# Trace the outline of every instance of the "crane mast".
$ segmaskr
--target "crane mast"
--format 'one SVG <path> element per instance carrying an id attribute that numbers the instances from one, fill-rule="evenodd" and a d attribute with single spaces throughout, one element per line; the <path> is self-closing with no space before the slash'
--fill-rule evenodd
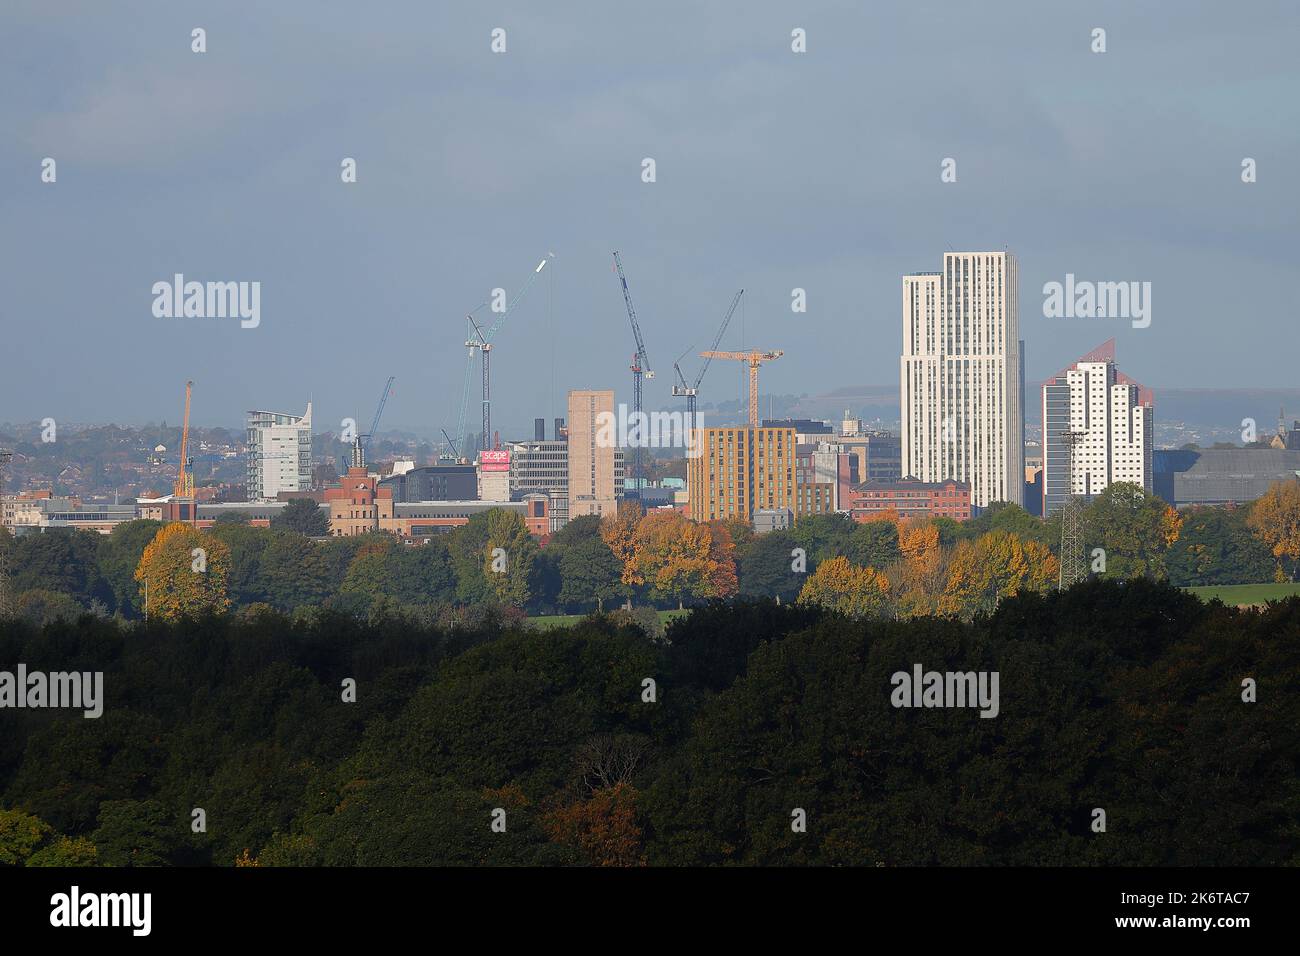
<path id="1" fill-rule="evenodd" d="M 643 379 L 653 379 L 654 373 L 650 368 L 642 334 L 631 298 L 619 253 L 614 251 L 613 256 L 636 346 L 630 369 L 633 373 L 635 420 L 640 428 L 644 419 L 642 415 L 643 401 Z M 638 441 L 634 448 L 633 478 L 640 480 L 643 476 L 642 463 L 644 436 L 638 435 Z"/>
<path id="2" fill-rule="evenodd" d="M 681 355 L 673 365 L 681 385 L 673 386 L 672 394 L 677 397 L 686 396 L 689 427 L 694 428 L 697 423 L 697 399 L 699 387 L 712 361 L 712 354 L 718 347 L 745 290 L 741 289 L 735 295 L 714 339 L 703 366 L 693 384 L 688 384 L 680 368 L 680 362 L 691 349 Z"/>
<path id="3" fill-rule="evenodd" d="M 178 471 L 178 476 L 173 489 L 175 498 L 193 498 L 193 474 L 187 469 L 189 464 L 188 455 L 188 436 L 192 389 L 193 381 L 187 381 L 185 391 L 185 399 Z"/>
<path id="4" fill-rule="evenodd" d="M 534 281 L 555 253 L 548 252 L 547 256 L 541 260 L 513 298 L 496 320 L 484 333 L 475 322 L 472 313 L 466 317 L 472 329 L 465 342 L 468 352 L 455 441 L 448 437 L 449 444 L 454 449 L 458 446 L 468 452 L 465 448 L 465 436 L 466 418 L 474 355 L 476 351 L 482 356 L 482 424 L 483 434 L 480 440 L 480 447 L 485 450 L 490 448 L 490 355 L 492 339 L 501 328 L 508 317 L 522 300 Z M 486 302 L 473 311 L 477 312 Z"/>

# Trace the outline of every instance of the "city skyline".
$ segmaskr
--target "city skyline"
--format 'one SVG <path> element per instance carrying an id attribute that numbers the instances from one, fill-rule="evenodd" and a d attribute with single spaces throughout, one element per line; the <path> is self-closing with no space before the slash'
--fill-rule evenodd
<path id="1" fill-rule="evenodd" d="M 783 348 L 786 357 L 764 372 L 765 394 L 892 381 L 897 277 L 943 248 L 1014 248 L 1019 256 L 1027 380 L 1037 382 L 1105 337 L 1120 335 L 1127 364 L 1154 386 L 1286 385 L 1291 375 L 1284 351 L 1267 346 L 1287 336 L 1288 227 L 1298 190 L 1282 165 L 1296 145 L 1295 103 L 1281 93 L 1297 73 L 1285 35 L 1296 14 L 1281 7 L 1228 24 L 1189 15 L 1172 20 L 1105 3 L 1084 15 L 1026 4 L 934 14 L 900 5 L 869 11 L 748 5 L 743 20 L 683 6 L 631 11 L 615 29 L 590 5 L 541 15 L 518 6 L 494 14 L 407 6 L 403 32 L 326 9 L 301 17 L 182 6 L 130 27 L 108 12 L 75 3 L 76 15 L 20 2 L 6 8 L 0 60 L 16 147 L 0 156 L 8 275 L 3 327 L 42 331 L 15 336 L 0 395 L 3 419 L 142 422 L 176 418 L 173 380 L 196 380 L 195 423 L 234 425 L 249 405 L 292 409 L 314 394 L 319 423 L 369 416 L 385 377 L 398 376 L 387 422 L 433 432 L 455 424 L 464 366 L 464 315 L 498 288 L 516 291 L 542 255 L 556 256 L 502 333 L 494 359 L 494 406 L 549 418 L 561 415 L 567 388 L 610 388 L 629 396 L 632 343 L 608 252 L 622 249 L 657 378 L 646 383 L 647 407 L 670 407 L 671 362 L 716 324 L 737 287 L 747 295 L 722 347 Z M 1043 317 L 1041 288 L 1067 278 L 1152 283 L 1152 324 Z M 259 323 L 154 316 L 152 286 L 179 273 L 198 282 L 261 282 Z M 743 396 L 740 369 L 712 369 L 700 404 Z M 54 72 L 55 50 L 76 49 L 82 69 Z M 488 35 L 499 21 L 509 33 L 508 52 L 492 55 Z M 190 30 L 200 21 L 210 37 L 206 54 L 190 52 Z M 1095 22 L 1110 31 L 1105 55 L 1088 50 Z M 543 87 L 533 77 L 559 56 L 567 65 Z M 790 52 L 791 28 L 807 29 L 807 53 Z M 1241 182 L 1242 157 L 1259 161 L 1258 181 Z M 357 183 L 339 181 L 344 158 L 356 158 Z M 40 181 L 44 158 L 58 160 L 57 182 Z M 657 159 L 657 181 L 641 182 L 643 158 Z M 793 289 L 806 291 L 807 312 L 791 312 Z M 1215 93 L 1222 75 L 1234 76 L 1236 96 Z M 944 159 L 955 158 L 956 182 L 941 180 Z M 331 125 L 311 119 L 324 108 L 336 111 Z M 1026 199 L 1007 203 L 1006 182 Z M 53 347 L 94 340 L 94 349 Z"/>

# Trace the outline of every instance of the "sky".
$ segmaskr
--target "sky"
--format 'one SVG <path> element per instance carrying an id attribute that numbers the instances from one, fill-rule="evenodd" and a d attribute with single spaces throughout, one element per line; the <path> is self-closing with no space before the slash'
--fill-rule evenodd
<path id="1" fill-rule="evenodd" d="M 503 287 L 512 298 L 544 255 L 555 256 L 496 334 L 493 355 L 494 421 L 508 437 L 531 434 L 532 418 L 563 416 L 567 388 L 613 388 L 630 403 L 633 340 L 610 252 L 620 250 L 655 378 L 645 384 L 647 407 L 672 407 L 673 360 L 708 346 L 736 290 L 747 290 L 722 344 L 785 350 L 760 376 L 764 393 L 799 394 L 898 382 L 902 274 L 940 269 L 944 250 L 1011 250 L 1020 260 L 1020 323 L 1030 381 L 1045 377 L 1114 335 L 1121 370 L 1152 387 L 1295 386 L 1300 137 L 1300 7 L 1290 2 L 1197 3 L 607 2 L 57 2 L 7 0 L 0 9 L 0 421 L 139 422 L 180 419 L 185 380 L 194 380 L 193 422 L 239 427 L 248 408 L 299 412 L 312 397 L 318 431 L 351 417 L 367 425 L 388 376 L 397 376 L 384 427 L 456 431 L 466 366 L 466 314 Z M 1151 322 L 1044 317 L 1042 287 L 1065 278 L 1151 282 Z M 155 317 L 153 284 L 179 273 L 188 280 L 261 282 L 260 321 Z M 701 388 L 702 403 L 741 397 L 741 367 L 716 363 Z M 478 430 L 477 378 L 469 391 L 468 428 Z M 343 158 L 356 159 L 357 182 L 341 182 Z M 206 53 L 191 51 L 193 28 L 206 30 Z M 943 159 L 956 160 L 956 182 L 940 181 Z M 1245 157 L 1255 159 L 1257 182 L 1241 182 Z M 56 160 L 56 182 L 41 182 L 44 158 Z M 794 288 L 806 290 L 807 312 L 791 310 Z M 806 31 L 806 53 L 792 52 L 792 30 Z M 1106 30 L 1106 52 L 1093 53 L 1093 29 Z M 505 53 L 492 52 L 494 29 L 505 30 Z M 643 182 L 644 158 L 655 159 L 655 182 Z"/>

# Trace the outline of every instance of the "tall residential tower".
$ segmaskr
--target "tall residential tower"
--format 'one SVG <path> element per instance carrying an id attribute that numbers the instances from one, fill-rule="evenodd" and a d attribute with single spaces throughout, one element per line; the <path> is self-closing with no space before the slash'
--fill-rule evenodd
<path id="1" fill-rule="evenodd" d="M 903 276 L 903 345 L 900 369 L 902 476 L 930 483 L 953 479 L 970 484 L 972 505 L 981 508 L 999 500 L 1023 505 L 1024 486 L 1023 449 L 1023 345 L 1018 332 L 1018 282 L 1015 256 L 1004 252 L 945 253 L 942 271 Z"/>
<path id="2" fill-rule="evenodd" d="M 1113 482 L 1129 482 L 1140 486 L 1149 494 L 1153 489 L 1153 396 L 1151 391 L 1117 370 L 1115 363 L 1115 342 L 1112 338 L 1042 385 L 1044 468 L 1043 495 L 1043 516 L 1059 511 L 1068 494 L 1091 499 Z M 1072 473 L 1067 475 L 1067 454 L 1062 434 L 1069 431 L 1080 435 L 1074 449 Z"/>
<path id="3" fill-rule="evenodd" d="M 281 491 L 306 491 L 311 489 L 311 405 L 310 400 L 303 417 L 267 411 L 248 411 L 247 428 L 248 465 L 246 488 L 249 501 L 275 500 Z"/>

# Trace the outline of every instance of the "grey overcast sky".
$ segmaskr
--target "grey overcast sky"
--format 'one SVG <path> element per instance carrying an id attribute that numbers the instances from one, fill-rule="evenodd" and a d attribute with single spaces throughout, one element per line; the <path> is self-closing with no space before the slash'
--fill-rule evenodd
<path id="1" fill-rule="evenodd" d="M 609 251 L 620 249 L 656 376 L 646 404 L 669 407 L 673 359 L 692 344 L 704 348 L 736 288 L 748 293 L 724 343 L 785 349 L 785 357 L 762 371 L 763 392 L 800 393 L 898 381 L 902 273 L 939 269 L 944 250 L 1011 249 L 1021 261 L 1021 325 L 1030 379 L 1043 377 L 1114 335 L 1121 369 L 1151 386 L 1295 386 L 1300 213 L 1300 9 L 1295 2 L 643 2 L 65 2 L 6 0 L 0 10 L 0 421 L 135 422 L 179 419 L 185 379 L 195 380 L 195 422 L 238 426 L 248 408 L 300 411 L 311 394 L 320 430 L 349 415 L 368 423 L 387 375 L 399 379 L 384 424 L 432 432 L 454 425 L 465 364 L 464 315 L 499 285 L 512 295 L 546 252 L 556 258 L 496 339 L 493 419 L 509 433 L 561 414 L 567 387 L 613 387 L 628 402 L 633 344 Z M 242 330 L 234 319 L 155 319 L 151 286 L 179 272 L 193 280 L 261 281 L 261 326 Z M 1065 277 L 1152 282 L 1151 327 L 1116 320 L 1043 318 L 1041 286 Z M 738 370 L 714 366 L 703 400 L 738 398 Z M 342 158 L 358 160 L 358 183 L 340 182 Z M 1257 160 L 1258 183 L 1241 183 L 1242 158 Z M 939 182 L 944 157 L 957 159 L 957 183 Z M 56 158 L 57 183 L 40 182 L 42 158 Z M 792 288 L 807 289 L 808 312 L 791 312 Z M 192 28 L 207 30 L 207 53 L 191 53 Z M 1092 28 L 1106 29 L 1107 53 L 1090 52 Z M 641 182 L 642 158 L 657 160 L 657 183 Z M 507 53 L 490 52 L 493 28 L 506 29 Z M 791 53 L 793 28 L 807 30 L 807 53 Z"/>

